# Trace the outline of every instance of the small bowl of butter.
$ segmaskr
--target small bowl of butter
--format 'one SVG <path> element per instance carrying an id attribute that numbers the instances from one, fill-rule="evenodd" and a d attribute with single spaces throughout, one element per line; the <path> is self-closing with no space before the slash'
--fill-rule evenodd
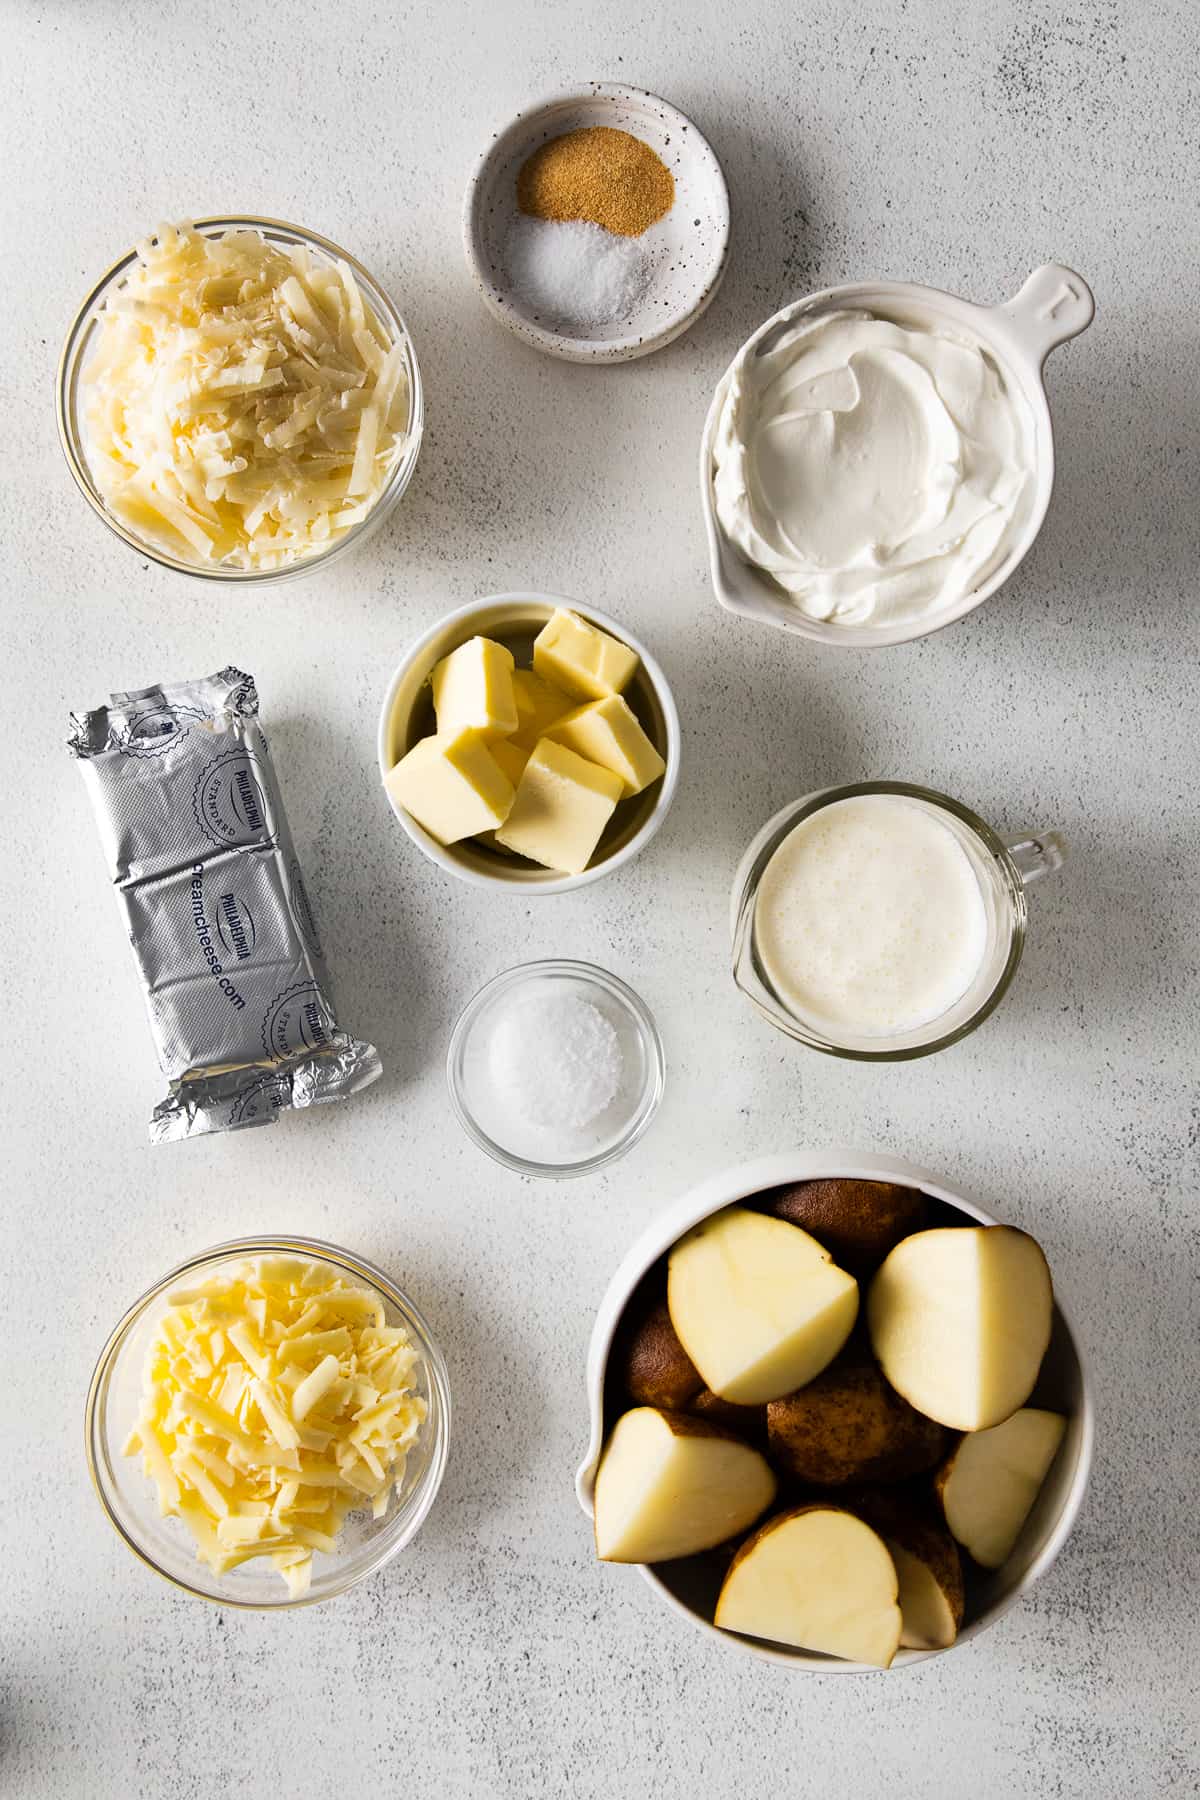
<path id="1" fill-rule="evenodd" d="M 1010 302 L 984 307 L 934 289 L 896 282 L 856 283 L 813 294 L 775 313 L 743 346 L 718 385 L 706 423 L 701 450 L 701 489 L 714 590 L 727 610 L 820 642 L 845 647 L 872 647 L 912 641 L 965 616 L 1003 585 L 1032 546 L 1050 503 L 1054 470 L 1053 434 L 1041 370 L 1050 351 L 1087 328 L 1094 314 L 1094 299 L 1084 279 L 1061 264 L 1037 268 Z"/>
<path id="2" fill-rule="evenodd" d="M 377 746 L 380 775 L 390 807 L 408 836 L 432 862 L 468 883 L 541 895 L 566 891 L 608 875 L 640 853 L 666 819 L 678 782 L 681 727 L 666 677 L 650 652 L 617 622 L 592 608 L 553 594 L 509 592 L 478 599 L 443 618 L 410 647 L 391 679 L 381 710 Z"/>

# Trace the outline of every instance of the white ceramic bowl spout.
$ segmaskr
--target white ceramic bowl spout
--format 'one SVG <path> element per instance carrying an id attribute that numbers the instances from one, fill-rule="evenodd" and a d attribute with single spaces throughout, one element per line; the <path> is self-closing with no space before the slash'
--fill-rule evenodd
<path id="1" fill-rule="evenodd" d="M 589 1517 L 593 1515 L 595 1480 L 610 1414 L 605 1393 L 609 1355 L 625 1309 L 643 1277 L 688 1229 L 720 1209 L 774 1187 L 806 1180 L 838 1178 L 893 1182 L 921 1190 L 941 1208 L 983 1225 L 998 1222 L 988 1211 L 950 1189 L 929 1171 L 898 1158 L 851 1151 L 816 1153 L 794 1150 L 738 1165 L 707 1178 L 666 1209 L 639 1238 L 615 1272 L 600 1306 L 589 1345 L 587 1375 L 591 1440 L 575 1481 L 579 1503 Z M 1068 1421 L 1063 1443 L 1014 1549 L 1003 1568 L 973 1584 L 966 1621 L 950 1651 L 900 1650 L 892 1666 L 897 1669 L 950 1653 L 994 1624 L 1050 1568 L 1070 1533 L 1084 1500 L 1093 1454 L 1094 1410 L 1081 1353 L 1060 1301 L 1056 1297 L 1052 1335 L 1034 1399 L 1064 1413 Z M 739 1636 L 713 1626 L 711 1580 L 697 1574 L 698 1558 L 641 1567 L 641 1573 L 663 1601 L 705 1633 L 731 1648 L 792 1669 L 827 1674 L 866 1672 L 866 1665 Z"/>
<path id="2" fill-rule="evenodd" d="M 874 647 L 910 642 L 966 616 L 1003 585 L 1032 547 L 1045 517 L 1054 485 L 1053 428 L 1041 371 L 1050 351 L 1085 330 L 1094 318 L 1095 300 L 1085 279 L 1064 265 L 1050 262 L 1034 270 L 1016 295 L 1000 305 L 983 306 L 932 288 L 897 282 L 854 283 L 824 290 L 785 307 L 765 322 L 738 354 L 760 345 L 786 323 L 852 307 L 922 329 L 940 329 L 977 343 L 994 358 L 1004 376 L 1028 404 L 1034 427 L 1034 501 L 1021 527 L 1012 532 L 1003 558 L 983 582 L 927 616 L 879 625 L 846 625 L 806 617 L 767 573 L 747 562 L 728 540 L 717 515 L 713 491 L 713 442 L 731 371 L 727 370 L 716 390 L 703 432 L 700 466 L 701 495 L 714 591 L 726 610 L 819 642 L 840 647 Z"/>

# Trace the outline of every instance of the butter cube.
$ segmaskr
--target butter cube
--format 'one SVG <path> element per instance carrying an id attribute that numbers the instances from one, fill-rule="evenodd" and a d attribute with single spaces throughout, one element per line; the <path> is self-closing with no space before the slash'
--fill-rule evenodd
<path id="1" fill-rule="evenodd" d="M 513 687 L 518 719 L 514 740 L 531 752 L 537 743 L 564 714 L 574 709 L 577 704 L 577 696 L 567 694 L 531 670 L 517 669 L 513 675 Z"/>
<path id="2" fill-rule="evenodd" d="M 571 873 L 584 871 L 624 789 L 621 778 L 549 739 L 543 739 L 529 757 L 508 818 L 495 835 L 500 845 L 546 867 Z"/>
<path id="3" fill-rule="evenodd" d="M 637 654 L 614 638 L 567 610 L 557 609 L 536 639 L 533 648 L 533 667 L 544 680 L 585 701 L 623 692 L 639 665 Z"/>
<path id="4" fill-rule="evenodd" d="M 508 739 L 495 739 L 488 742 L 488 751 L 515 788 L 520 781 L 532 750 Z M 494 830 L 477 834 L 479 841 L 489 848 L 507 855 L 511 854 L 498 842 Z"/>
<path id="5" fill-rule="evenodd" d="M 384 779 L 388 792 L 431 836 L 444 846 L 492 829 L 507 819 L 514 800 L 514 785 L 500 767 L 480 732 L 467 730 L 454 736 L 432 736 L 419 741 Z"/>
<path id="6" fill-rule="evenodd" d="M 550 728 L 548 735 L 555 741 L 622 777 L 626 796 L 637 795 L 665 772 L 665 763 L 627 703 L 620 695 L 612 695 L 579 708 L 563 716 Z"/>
<path id="7" fill-rule="evenodd" d="M 514 657 L 505 646 L 478 635 L 458 647 L 435 666 L 431 678 L 438 736 L 453 737 L 463 730 L 476 730 L 487 738 L 507 736 L 516 730 L 518 721 L 513 691 Z"/>
<path id="8" fill-rule="evenodd" d="M 515 788 L 519 784 L 534 746 L 526 747 L 514 739 L 496 739 L 489 742 L 488 747 L 491 755 Z"/>

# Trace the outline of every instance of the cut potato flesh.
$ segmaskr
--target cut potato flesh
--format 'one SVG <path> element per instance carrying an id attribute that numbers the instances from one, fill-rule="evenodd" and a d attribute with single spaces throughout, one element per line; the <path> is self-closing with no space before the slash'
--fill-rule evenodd
<path id="1" fill-rule="evenodd" d="M 616 1423 L 601 1461 L 595 1486 L 595 1532 L 598 1558 L 605 1561 L 644 1563 L 665 1561 L 709 1549 L 748 1529 L 773 1501 L 777 1483 L 764 1457 L 723 1430 L 695 1418 L 644 1407 L 625 1413 Z"/>
<path id="2" fill-rule="evenodd" d="M 957 1635 L 957 1622 L 951 1601 L 930 1564 L 892 1539 L 886 1537 L 885 1542 L 894 1562 L 899 1586 L 899 1604 L 902 1617 L 900 1646 L 921 1649 L 947 1648 L 954 1643 Z"/>
<path id="3" fill-rule="evenodd" d="M 669 1258 L 668 1305 L 674 1329 L 707 1386 L 719 1397 L 740 1405 L 760 1405 L 802 1387 L 832 1361 L 853 1328 L 858 1308 L 858 1286 L 805 1231 L 784 1221 L 734 1206 L 705 1220 L 678 1243 Z"/>
<path id="4" fill-rule="evenodd" d="M 948 1528 L 981 1567 L 999 1569 L 1010 1555 L 1060 1445 L 1067 1421 L 1058 1413 L 1025 1407 L 996 1427 L 966 1436 L 939 1476 L 937 1484 Z"/>
<path id="5" fill-rule="evenodd" d="M 769 1520 L 739 1551 L 721 1589 L 715 1616 L 716 1626 L 747 1635 L 885 1668 L 890 1666 L 899 1644 L 902 1625 L 896 1568 L 885 1544 L 875 1531 L 847 1511 L 811 1506 Z"/>
<path id="6" fill-rule="evenodd" d="M 871 1284 L 867 1313 L 872 1346 L 888 1380 L 916 1409 L 946 1426 L 970 1432 L 994 1426 L 1022 1406 L 1032 1391 L 1050 1337 L 1053 1289 L 1044 1255 L 1034 1239 L 1019 1230 L 998 1226 L 931 1230 L 906 1238 L 890 1253 Z"/>

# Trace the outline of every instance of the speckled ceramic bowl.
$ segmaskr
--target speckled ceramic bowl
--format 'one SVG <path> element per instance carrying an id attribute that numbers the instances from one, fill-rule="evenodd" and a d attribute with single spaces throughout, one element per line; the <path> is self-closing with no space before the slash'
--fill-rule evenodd
<path id="1" fill-rule="evenodd" d="M 619 362 L 644 356 L 676 339 L 698 319 L 713 299 L 726 270 L 730 224 L 728 191 L 719 162 L 707 141 L 684 115 L 654 94 L 622 84 L 597 82 L 546 98 L 520 113 L 488 142 L 470 176 L 464 202 L 463 235 L 467 264 L 488 310 L 520 338 L 543 352 L 575 362 Z M 669 212 L 637 240 L 653 261 L 648 287 L 629 315 L 588 336 L 538 315 L 512 286 L 505 260 L 506 238 L 517 213 L 516 178 L 526 159 L 542 144 L 571 130 L 598 126 L 627 131 L 649 145 L 670 169 L 675 181 L 675 201 Z"/>

